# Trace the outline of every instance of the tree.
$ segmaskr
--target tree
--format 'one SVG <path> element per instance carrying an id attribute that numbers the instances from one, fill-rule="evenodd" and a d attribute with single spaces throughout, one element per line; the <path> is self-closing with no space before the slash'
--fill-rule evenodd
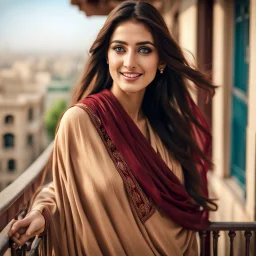
<path id="1" fill-rule="evenodd" d="M 51 139 L 53 139 L 55 135 L 55 131 L 58 123 L 58 121 L 63 112 L 66 110 L 67 106 L 67 104 L 65 100 L 58 100 L 52 105 L 53 106 L 46 111 L 45 120 L 45 124 L 47 132 Z"/>

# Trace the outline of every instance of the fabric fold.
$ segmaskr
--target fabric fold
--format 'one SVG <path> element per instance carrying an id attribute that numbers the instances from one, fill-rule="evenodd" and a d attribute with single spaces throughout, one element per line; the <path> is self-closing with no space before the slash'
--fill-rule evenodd
<path id="1" fill-rule="evenodd" d="M 123 157 L 133 175 L 148 197 L 152 199 L 154 203 L 166 212 L 169 217 L 185 228 L 195 230 L 201 230 L 205 228 L 209 225 L 208 219 L 204 217 L 204 213 L 193 201 L 186 191 L 183 185 L 166 164 L 151 146 L 118 101 L 110 91 L 106 89 L 97 94 L 91 95 L 81 101 L 76 105 L 81 107 L 83 103 L 86 106 L 91 117 L 94 115 L 96 119 L 93 124 L 100 126 L 99 131 L 103 128 L 118 151 Z"/>

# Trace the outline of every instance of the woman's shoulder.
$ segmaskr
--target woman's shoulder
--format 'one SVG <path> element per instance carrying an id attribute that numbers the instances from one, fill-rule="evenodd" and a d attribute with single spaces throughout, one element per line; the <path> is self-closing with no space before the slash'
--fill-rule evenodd
<path id="1" fill-rule="evenodd" d="M 66 110 L 63 115 L 61 121 L 64 123 L 71 123 L 75 122 L 88 120 L 90 119 L 88 113 L 83 109 L 75 105 Z"/>
<path id="2" fill-rule="evenodd" d="M 60 121 L 59 129 L 64 130 L 75 128 L 78 128 L 82 126 L 88 128 L 92 123 L 90 118 L 87 112 L 83 109 L 77 106 L 73 106 L 66 110 L 63 114 Z"/>

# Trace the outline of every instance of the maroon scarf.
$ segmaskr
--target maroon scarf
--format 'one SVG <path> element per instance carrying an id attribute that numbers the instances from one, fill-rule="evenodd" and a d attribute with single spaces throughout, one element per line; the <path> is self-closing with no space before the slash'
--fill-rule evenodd
<path id="1" fill-rule="evenodd" d="M 136 180 L 146 195 L 161 209 L 172 219 L 181 226 L 187 229 L 200 230 L 206 228 L 209 223 L 203 211 L 199 211 L 198 206 L 191 202 L 191 198 L 186 191 L 184 187 L 179 180 L 168 167 L 166 164 L 151 146 L 147 139 L 143 136 L 141 132 L 118 101 L 110 91 L 106 89 L 97 94 L 91 95 L 81 101 L 76 105 L 82 104 L 86 105 L 94 115 L 98 117 L 108 136 L 113 143 L 119 153 L 122 155 Z M 194 126 L 191 126 L 196 139 L 205 152 L 208 150 L 210 141 L 207 137 Z M 200 173 L 204 182 L 206 182 L 206 166 L 199 156 L 195 154 L 194 156 L 198 163 Z M 192 99 L 189 96 L 188 102 L 195 114 L 203 125 L 208 129 L 203 122 L 203 117 Z"/>

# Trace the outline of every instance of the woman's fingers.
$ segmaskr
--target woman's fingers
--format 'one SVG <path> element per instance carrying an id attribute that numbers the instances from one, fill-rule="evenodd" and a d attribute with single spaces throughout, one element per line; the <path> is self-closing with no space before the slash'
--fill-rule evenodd
<path id="1" fill-rule="evenodd" d="M 11 237 L 11 238 L 15 243 L 14 242 L 13 247 L 16 247 L 16 244 L 20 244 L 20 243 L 19 239 L 14 236 Z"/>
<path id="2" fill-rule="evenodd" d="M 26 236 L 27 234 L 28 236 L 40 234 L 44 230 L 45 220 L 43 216 L 42 219 L 36 220 L 32 222 L 31 223 L 26 232 Z"/>
<path id="3" fill-rule="evenodd" d="M 21 228 L 25 228 L 30 224 L 30 220 L 29 217 L 25 217 L 24 219 L 20 220 L 14 222 L 11 228 L 8 233 L 9 236 L 11 236 L 17 232 L 19 231 L 20 235 L 22 232 L 20 231 L 24 231 L 24 229 L 20 230 Z"/>
<path id="4" fill-rule="evenodd" d="M 20 220 L 16 220 L 14 221 L 10 230 L 8 234 L 15 243 L 15 247 L 20 246 L 21 246 L 25 243 L 31 238 L 43 232 L 45 227 L 45 219 L 41 212 L 37 211 L 32 211 L 28 213 L 28 214 L 24 219 Z"/>
<path id="5" fill-rule="evenodd" d="M 20 239 L 18 238 L 22 235 L 18 232 L 17 232 L 11 236 L 14 237 L 18 239 Z"/>
<path id="6" fill-rule="evenodd" d="M 20 228 L 17 232 L 12 235 L 11 238 L 15 243 L 19 244 L 19 240 L 22 234 L 24 234 L 26 232 L 26 228 Z"/>
<path id="7" fill-rule="evenodd" d="M 34 236 L 29 236 L 25 233 L 21 235 L 19 239 L 19 242 L 15 244 L 19 245 L 17 246 L 22 246 L 24 244 L 32 237 Z"/>
<path id="8" fill-rule="evenodd" d="M 32 227 L 31 230 L 32 234 L 31 232 L 29 236 L 28 233 L 29 232 L 26 232 L 20 235 L 19 240 L 18 238 L 15 242 L 18 247 L 23 245 L 24 244 L 33 237 L 36 237 L 34 236 L 38 235 L 43 232 L 44 228 L 45 227 L 42 227 L 34 231 L 34 229 L 36 226 Z"/>

